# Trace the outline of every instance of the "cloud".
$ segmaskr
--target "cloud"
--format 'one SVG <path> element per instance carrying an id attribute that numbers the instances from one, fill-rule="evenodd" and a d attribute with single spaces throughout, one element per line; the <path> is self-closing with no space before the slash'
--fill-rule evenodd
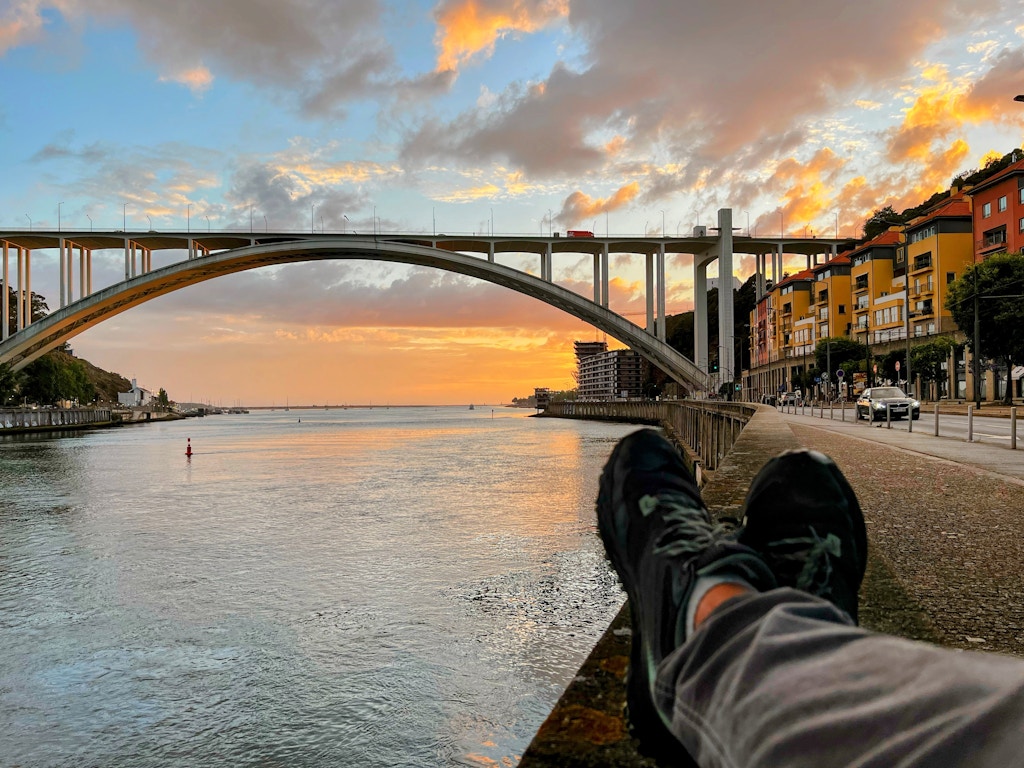
<path id="1" fill-rule="evenodd" d="M 436 43 L 438 50 L 436 67 L 438 71 L 455 71 L 478 55 L 489 56 L 500 38 L 508 34 L 531 33 L 568 15 L 568 0 L 446 0 L 436 7 L 434 13 L 437 26 Z"/>
<path id="2" fill-rule="evenodd" d="M 156 300 L 162 314 L 210 317 L 209 323 L 233 328 L 251 323 L 289 327 L 348 328 L 525 328 L 563 331 L 583 326 L 582 320 L 511 290 L 482 281 L 439 270 L 359 261 L 324 261 L 249 271 L 216 279 Z M 585 296 L 592 288 L 581 283 L 576 285 Z"/>
<path id="3" fill-rule="evenodd" d="M 625 206 L 637 197 L 639 190 L 639 185 L 635 182 L 631 182 L 615 191 L 610 197 L 602 199 L 596 199 L 578 190 L 569 195 L 563 203 L 562 209 L 556 218 L 567 225 L 571 225 L 583 220 L 591 219 L 600 214 L 617 210 Z"/>
<path id="4" fill-rule="evenodd" d="M 162 76 L 159 79 L 164 82 L 173 82 L 184 85 L 196 94 L 202 93 L 209 89 L 212 84 L 214 79 L 212 74 L 205 66 L 197 65 L 197 66 L 180 70 L 168 75 Z"/>
<path id="5" fill-rule="evenodd" d="M 44 29 L 44 20 L 42 14 L 43 3 L 39 0 L 12 0 L 0 8 L 0 56 L 4 55 L 10 49 L 35 42 L 42 38 Z"/>
<path id="6" fill-rule="evenodd" d="M 701 157 L 707 166 L 791 130 L 805 119 L 837 106 L 848 92 L 903 75 L 927 45 L 969 22 L 971 6 L 966 0 L 910 0 L 895 7 L 884 0 L 872 0 L 852 5 L 845 0 L 799 1 L 752 5 L 734 0 L 712 4 L 686 4 L 656 0 L 640 0 L 627 6 L 615 0 L 573 0 L 567 23 L 587 45 L 581 69 L 558 63 L 542 83 L 510 85 L 487 110 L 471 109 L 449 120 L 427 120 L 406 138 L 404 157 L 411 161 L 459 157 L 470 163 L 488 160 L 507 163 L 543 178 L 594 172 L 610 161 L 609 140 L 615 136 L 614 157 L 647 157 L 656 146 L 675 156 Z M 807 57 L 792 53 L 806 48 L 809 39 L 870 40 L 870 45 L 835 46 L 808 67 Z M 668 65 L 682 50 L 692 67 L 682 72 Z M 712 68 L 696 67 L 696 63 L 713 62 Z"/>
<path id="7" fill-rule="evenodd" d="M 93 24 L 116 26 L 127 24 L 135 31 L 140 52 L 156 68 L 160 81 L 181 83 L 197 94 L 212 86 L 215 74 L 277 91 L 279 98 L 287 99 L 311 115 L 326 115 L 337 111 L 348 99 L 386 97 L 423 86 L 430 92 L 446 80 L 432 76 L 421 81 L 399 78 L 394 53 L 381 31 L 381 0 L 348 0 L 326 3 L 315 0 L 178 0 L 172 3 L 155 3 L 148 0 L 20 0 L 0 15 L 0 55 L 13 46 L 39 41 L 44 35 L 44 12 L 57 11 L 69 24 L 83 26 L 86 19 Z"/>

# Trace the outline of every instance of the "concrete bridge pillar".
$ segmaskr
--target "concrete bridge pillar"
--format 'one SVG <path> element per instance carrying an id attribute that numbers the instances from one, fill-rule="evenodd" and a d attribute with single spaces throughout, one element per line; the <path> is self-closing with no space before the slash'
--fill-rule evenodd
<path id="1" fill-rule="evenodd" d="M 30 253 L 29 249 L 17 246 L 17 267 L 18 275 L 16 293 L 17 314 L 16 329 L 21 331 L 31 323 Z"/>
<path id="2" fill-rule="evenodd" d="M 661 243 L 657 258 L 657 274 L 658 292 L 657 321 L 657 336 L 661 341 L 666 341 L 666 283 L 665 246 Z"/>
<path id="3" fill-rule="evenodd" d="M 647 319 L 646 328 L 647 332 L 653 335 L 655 331 L 654 301 L 655 297 L 654 272 L 654 257 L 653 253 L 646 253 L 646 285 L 645 289 L 646 303 L 646 315 Z"/>
<path id="4" fill-rule="evenodd" d="M 68 259 L 65 239 L 62 237 L 58 239 L 59 253 L 59 306 L 62 308 L 67 305 L 67 261 Z"/>
<path id="5" fill-rule="evenodd" d="M 545 253 L 541 257 L 541 279 L 551 283 L 552 279 L 552 246 L 549 241 L 546 245 Z"/>
<path id="6" fill-rule="evenodd" d="M 702 372 L 707 373 L 709 360 L 708 351 L 707 306 L 707 262 L 703 262 L 695 257 L 694 264 L 694 345 L 695 364 Z"/>
<path id="7" fill-rule="evenodd" d="M 9 277 L 9 243 L 5 240 L 2 247 L 3 251 L 2 275 L 3 285 L 2 296 L 0 296 L 0 317 L 2 328 L 0 331 L 0 340 L 6 340 L 9 335 L 9 313 L 10 309 L 9 300 L 9 290 L 10 286 Z"/>
<path id="8" fill-rule="evenodd" d="M 602 305 L 602 294 L 601 265 L 601 253 L 593 253 L 593 267 L 594 273 L 593 280 L 594 304 Z"/>
<path id="9" fill-rule="evenodd" d="M 719 318 L 719 342 L 722 348 L 719 352 L 719 363 L 723 382 L 732 382 L 735 374 L 734 323 L 733 268 L 733 252 L 732 211 L 729 207 L 718 210 L 719 240 L 719 291 L 718 296 Z"/>
<path id="10" fill-rule="evenodd" d="M 494 243 L 492 240 L 488 245 L 488 261 L 493 264 L 495 260 L 495 248 Z"/>
<path id="11" fill-rule="evenodd" d="M 602 294 L 601 306 L 607 309 L 609 306 L 609 248 L 607 243 L 603 246 L 601 274 Z"/>

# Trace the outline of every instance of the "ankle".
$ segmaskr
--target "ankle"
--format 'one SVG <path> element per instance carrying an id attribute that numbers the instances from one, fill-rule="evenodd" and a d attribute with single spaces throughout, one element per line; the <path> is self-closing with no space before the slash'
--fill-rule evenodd
<path id="1" fill-rule="evenodd" d="M 733 599 L 756 591 L 750 584 L 740 578 L 718 579 L 707 579 L 709 583 L 696 585 L 687 610 L 687 638 L 723 604 Z M 706 577 L 698 581 L 704 581 Z"/>

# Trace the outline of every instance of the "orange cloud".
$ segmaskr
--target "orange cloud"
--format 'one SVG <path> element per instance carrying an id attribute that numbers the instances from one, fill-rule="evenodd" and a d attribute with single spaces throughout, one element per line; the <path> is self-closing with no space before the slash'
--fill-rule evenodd
<path id="1" fill-rule="evenodd" d="M 437 72 L 455 70 L 479 53 L 491 54 L 498 39 L 509 33 L 532 33 L 556 20 L 568 16 L 568 0 L 501 0 L 497 2 L 485 2 L 481 0 L 454 0 L 441 6 L 434 14 L 438 27 L 436 42 L 439 51 L 437 61 Z"/>
<path id="2" fill-rule="evenodd" d="M 639 186 L 638 182 L 633 182 L 618 189 L 611 197 L 603 199 L 595 199 L 580 191 L 575 191 L 564 201 L 562 209 L 557 217 L 560 221 L 570 224 L 593 217 L 599 214 L 616 210 L 622 208 L 636 198 L 639 193 Z"/>
<path id="3" fill-rule="evenodd" d="M 180 70 L 168 75 L 164 75 L 159 78 L 161 82 L 174 82 L 185 86 L 194 93 L 201 93 L 207 90 L 212 84 L 214 79 L 212 74 L 203 64 L 198 66 Z"/>
<path id="4" fill-rule="evenodd" d="M 37 2 L 13 2 L 7 8 L 0 10 L 0 57 L 10 49 L 33 41 L 41 35 L 44 22 Z"/>

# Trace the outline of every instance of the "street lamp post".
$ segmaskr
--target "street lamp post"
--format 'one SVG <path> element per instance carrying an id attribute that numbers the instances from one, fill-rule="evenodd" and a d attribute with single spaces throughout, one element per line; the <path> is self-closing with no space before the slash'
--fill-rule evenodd
<path id="1" fill-rule="evenodd" d="M 90 215 L 86 213 L 86 215 L 90 222 L 90 232 L 94 231 L 93 230 L 93 221 Z"/>
<path id="2" fill-rule="evenodd" d="M 30 231 L 34 230 L 33 229 L 33 223 L 31 218 L 26 212 L 26 219 L 27 217 L 30 223 Z"/>
<path id="3" fill-rule="evenodd" d="M 665 217 L 665 211 L 661 209 L 662 219 L 662 224 L 663 224 L 661 233 L 664 238 L 667 234 L 666 230 Z"/>
<path id="4" fill-rule="evenodd" d="M 192 205 L 193 204 L 189 203 L 187 205 L 187 233 L 190 233 L 190 212 Z"/>
<path id="5" fill-rule="evenodd" d="M 208 225 L 208 234 L 211 230 L 210 218 L 209 215 L 205 215 Z"/>
<path id="6" fill-rule="evenodd" d="M 64 203 L 59 201 L 57 210 L 58 216 L 58 232 L 62 231 L 61 230 L 61 208 Z"/>

